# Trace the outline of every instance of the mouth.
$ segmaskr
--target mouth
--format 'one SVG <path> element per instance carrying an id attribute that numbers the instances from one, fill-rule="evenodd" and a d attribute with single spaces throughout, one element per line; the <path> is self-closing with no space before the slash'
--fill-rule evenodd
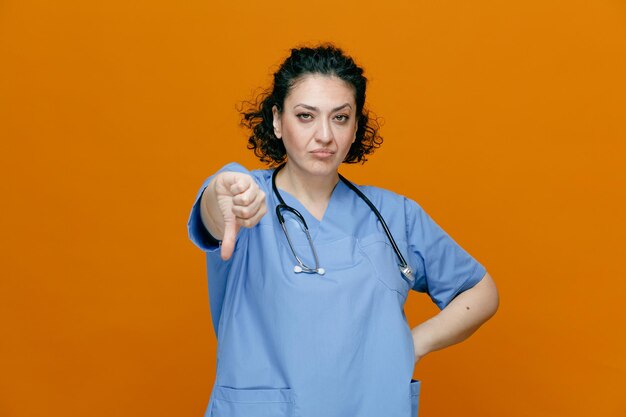
<path id="1" fill-rule="evenodd" d="M 310 152 L 313 154 L 319 157 L 326 157 L 334 155 L 335 152 L 328 149 L 317 149 Z"/>

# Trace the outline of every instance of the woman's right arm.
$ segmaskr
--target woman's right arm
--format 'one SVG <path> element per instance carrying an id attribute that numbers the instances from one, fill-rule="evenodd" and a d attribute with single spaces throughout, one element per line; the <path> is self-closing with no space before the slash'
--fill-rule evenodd
<path id="1" fill-rule="evenodd" d="M 254 227 L 266 212 L 265 195 L 256 182 L 250 175 L 238 172 L 223 172 L 216 175 L 205 189 L 201 198 L 201 219 L 208 232 L 216 239 L 222 241 L 221 248 L 221 257 L 225 260 L 229 259 L 233 254 L 237 233 L 241 227 Z"/>

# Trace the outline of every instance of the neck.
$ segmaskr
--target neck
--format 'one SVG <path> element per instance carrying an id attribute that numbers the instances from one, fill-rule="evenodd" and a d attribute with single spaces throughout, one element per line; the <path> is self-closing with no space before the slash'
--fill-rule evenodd
<path id="1" fill-rule="evenodd" d="M 311 175 L 303 172 L 296 167 L 288 163 L 277 173 L 276 182 L 278 187 L 288 192 L 299 200 L 305 207 L 309 208 L 311 212 L 323 212 L 339 179 L 337 172 L 333 172 L 328 175 Z"/>

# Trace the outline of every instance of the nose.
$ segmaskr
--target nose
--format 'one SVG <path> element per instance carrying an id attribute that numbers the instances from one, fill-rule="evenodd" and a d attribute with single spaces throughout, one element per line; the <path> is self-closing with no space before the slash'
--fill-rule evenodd
<path id="1" fill-rule="evenodd" d="M 328 119 L 322 119 L 319 126 L 316 137 L 316 141 L 324 144 L 328 144 L 333 140 L 334 136 L 331 123 Z"/>

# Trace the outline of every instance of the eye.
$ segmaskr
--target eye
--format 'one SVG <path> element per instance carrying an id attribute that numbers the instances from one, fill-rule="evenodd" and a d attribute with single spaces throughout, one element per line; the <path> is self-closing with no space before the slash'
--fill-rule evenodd
<path id="1" fill-rule="evenodd" d="M 308 120 L 312 119 L 312 115 L 309 113 L 300 113 L 296 115 L 297 118 L 301 120 Z"/>
<path id="2" fill-rule="evenodd" d="M 341 114 L 338 115 L 334 117 L 340 122 L 345 122 L 349 119 L 349 115 Z"/>

